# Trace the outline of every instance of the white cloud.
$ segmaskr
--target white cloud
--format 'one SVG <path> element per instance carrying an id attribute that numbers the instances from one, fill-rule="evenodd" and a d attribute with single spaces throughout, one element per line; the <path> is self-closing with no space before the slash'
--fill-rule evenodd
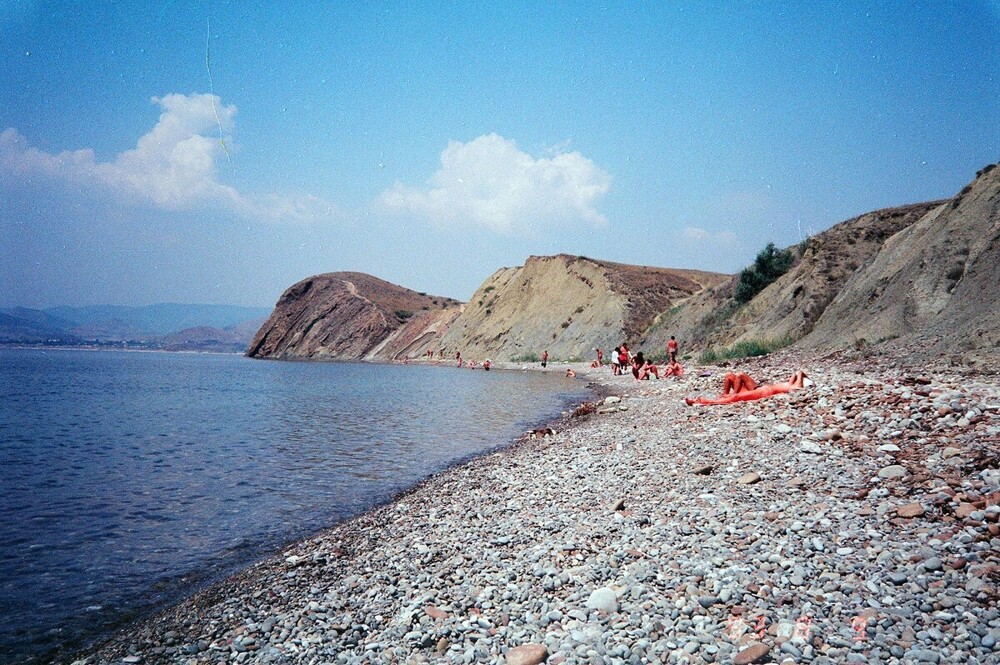
<path id="1" fill-rule="evenodd" d="M 120 202 L 128 204 L 150 204 L 163 210 L 189 210 L 201 207 L 229 210 L 248 217 L 272 220 L 308 221 L 330 212 L 331 206 L 313 197 L 291 198 L 273 195 L 264 199 L 244 195 L 218 179 L 217 163 L 228 156 L 230 132 L 233 126 L 237 107 L 223 105 L 217 96 L 206 94 L 185 95 L 173 93 L 151 100 L 163 109 L 155 128 L 139 139 L 135 148 L 119 154 L 111 162 L 97 162 L 93 149 L 85 149 L 49 154 L 28 145 L 27 140 L 14 129 L 9 128 L 0 133 L 0 171 L 29 179 L 40 176 L 64 181 L 99 192 L 109 192 Z"/>
<path id="2" fill-rule="evenodd" d="M 578 152 L 559 152 L 550 157 L 535 158 L 519 149 L 515 142 L 491 133 L 466 143 L 451 141 L 441 155 L 441 168 L 430 177 L 425 188 L 414 187 L 398 182 L 376 200 L 377 207 L 391 214 L 408 214 L 426 219 L 434 225 L 445 228 L 467 225 L 484 227 L 498 233 L 510 235 L 521 233 L 534 234 L 547 227 L 566 227 L 579 225 L 602 226 L 608 222 L 595 206 L 609 190 L 611 178 L 605 171 Z"/>
<path id="3" fill-rule="evenodd" d="M 727 230 L 711 232 L 699 227 L 688 226 L 683 229 L 682 234 L 685 239 L 700 242 L 708 242 L 716 244 L 729 245 L 739 244 L 739 238 L 736 233 Z"/>

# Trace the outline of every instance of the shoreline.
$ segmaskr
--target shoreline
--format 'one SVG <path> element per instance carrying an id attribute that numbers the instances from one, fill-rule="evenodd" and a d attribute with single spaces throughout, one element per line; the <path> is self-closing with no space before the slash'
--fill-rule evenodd
<path id="1" fill-rule="evenodd" d="M 996 608 L 1000 475 L 995 464 L 974 471 L 981 440 L 992 452 L 1000 439 L 1000 388 L 965 377 L 908 386 L 902 379 L 919 378 L 895 359 L 879 359 L 875 377 L 867 361 L 823 371 L 829 358 L 788 352 L 741 363 L 754 376 L 778 380 L 801 364 L 819 382 L 816 388 L 759 402 L 721 407 L 684 407 L 682 395 L 717 391 L 721 373 L 641 383 L 574 364 L 578 377 L 624 399 L 595 413 L 556 421 L 554 436 L 521 439 L 434 475 L 389 502 L 289 547 L 94 647 L 76 662 L 543 662 L 634 662 L 754 662 L 750 656 L 824 663 L 863 657 L 888 662 L 999 658 L 1000 616 Z M 909 408 L 929 425 L 922 428 L 860 415 Z M 967 406 L 972 420 L 931 408 L 942 400 Z"/>

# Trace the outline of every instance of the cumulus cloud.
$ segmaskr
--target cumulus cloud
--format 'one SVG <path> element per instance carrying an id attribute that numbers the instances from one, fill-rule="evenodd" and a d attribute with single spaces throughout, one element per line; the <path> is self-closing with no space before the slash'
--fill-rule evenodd
<path id="1" fill-rule="evenodd" d="M 0 172 L 32 179 L 42 176 L 113 195 L 120 202 L 131 204 L 150 204 L 163 210 L 188 210 L 205 207 L 229 210 L 245 216 L 275 220 L 288 219 L 306 221 L 330 209 L 329 205 L 315 198 L 296 199 L 274 196 L 261 199 L 244 195 L 219 180 L 217 163 L 228 155 L 229 136 L 237 109 L 232 105 L 223 105 L 217 96 L 206 94 L 186 95 L 174 93 L 151 100 L 163 109 L 158 121 L 150 132 L 140 138 L 135 148 L 118 154 L 111 162 L 97 162 L 93 149 L 86 149 L 50 154 L 32 147 L 16 129 L 9 128 L 0 133 Z"/>
<path id="2" fill-rule="evenodd" d="M 500 234 L 513 235 L 520 233 L 535 234 L 544 228 L 581 225 L 602 226 L 608 221 L 595 207 L 609 190 L 611 178 L 605 171 L 578 152 L 557 152 L 551 156 L 535 158 L 519 149 L 514 141 L 490 133 L 466 143 L 451 141 L 441 155 L 441 168 L 428 179 L 426 187 L 412 187 L 399 182 L 378 197 L 376 206 L 387 213 L 417 216 L 443 228 L 469 225 L 483 227 Z"/>
<path id="3" fill-rule="evenodd" d="M 698 242 L 706 242 L 714 244 L 737 244 L 740 238 L 734 233 L 730 231 L 721 231 L 711 232 L 700 227 L 688 226 L 683 229 L 682 234 L 686 239 Z"/>

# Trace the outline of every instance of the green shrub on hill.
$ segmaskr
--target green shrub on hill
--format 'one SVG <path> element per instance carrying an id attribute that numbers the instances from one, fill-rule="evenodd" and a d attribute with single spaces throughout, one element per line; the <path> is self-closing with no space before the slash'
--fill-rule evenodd
<path id="1" fill-rule="evenodd" d="M 774 243 L 769 243 L 756 257 L 754 264 L 743 270 L 740 274 L 739 281 L 734 289 L 733 300 L 739 304 L 746 303 L 789 270 L 794 262 L 795 256 L 792 250 L 776 250 Z"/>
<path id="2" fill-rule="evenodd" d="M 781 338 L 768 340 L 764 339 L 742 341 L 719 350 L 709 348 L 699 356 L 699 363 L 704 364 L 713 364 L 723 360 L 765 355 L 790 345 L 796 340 L 788 335 Z"/>

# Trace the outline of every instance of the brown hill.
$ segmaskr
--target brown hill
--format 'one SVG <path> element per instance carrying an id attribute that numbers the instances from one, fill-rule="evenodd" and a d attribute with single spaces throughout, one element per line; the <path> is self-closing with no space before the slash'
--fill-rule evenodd
<path id="1" fill-rule="evenodd" d="M 790 270 L 742 307 L 735 306 L 732 297 L 739 274 L 717 287 L 696 295 L 663 315 L 643 342 L 645 346 L 661 348 L 671 334 L 684 340 L 686 348 L 700 349 L 721 347 L 748 340 L 797 340 L 810 333 L 829 305 L 856 271 L 878 254 L 885 240 L 914 223 L 943 202 L 930 202 L 870 212 L 838 224 L 791 249 L 797 259 Z"/>
<path id="2" fill-rule="evenodd" d="M 452 299 L 421 294 L 362 273 L 338 272 L 318 275 L 302 280 L 285 291 L 271 315 L 254 337 L 247 351 L 248 356 L 262 358 L 297 359 L 392 359 L 406 355 L 419 355 L 438 339 L 449 322 L 458 314 L 460 303 Z"/>
<path id="3" fill-rule="evenodd" d="M 499 269 L 480 287 L 442 339 L 442 344 L 449 349 L 461 349 L 464 355 L 478 359 L 509 360 L 539 355 L 547 349 L 552 358 L 590 358 L 595 347 L 609 349 L 624 340 L 634 340 L 646 330 L 658 314 L 683 299 L 726 280 L 728 276 L 707 272 L 627 265 L 567 255 L 529 258 L 523 267 Z"/>
<path id="4" fill-rule="evenodd" d="M 929 353 L 952 351 L 995 355 L 1000 344 L 1000 169 L 989 166 L 978 173 L 976 179 L 953 199 L 930 210 L 915 223 L 888 239 L 877 256 L 851 277 L 802 344 L 811 347 L 832 347 L 864 344 L 898 336 L 904 341 L 923 340 L 923 349 Z"/>

